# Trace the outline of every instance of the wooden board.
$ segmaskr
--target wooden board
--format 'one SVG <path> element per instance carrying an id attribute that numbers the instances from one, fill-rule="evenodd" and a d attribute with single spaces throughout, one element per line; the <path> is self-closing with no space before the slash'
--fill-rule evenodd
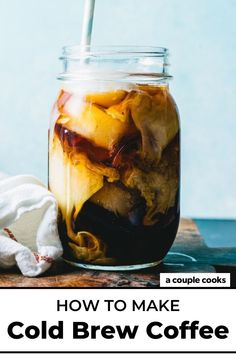
<path id="1" fill-rule="evenodd" d="M 216 259 L 215 253 L 210 250 L 205 244 L 203 239 L 200 235 L 195 223 L 191 220 L 186 219 L 182 219 L 180 225 L 176 239 L 170 253 L 166 258 L 161 266 L 156 267 L 145 270 L 132 272 L 103 272 L 78 269 L 65 264 L 62 259 L 58 260 L 47 273 L 37 278 L 27 278 L 21 275 L 16 268 L 9 270 L 0 270 L 0 287 L 159 287 L 159 276 L 160 272 L 215 272 L 215 268 L 212 265 Z M 187 257 L 183 256 L 183 253 L 192 257 L 197 261 L 194 261 Z M 181 253 L 180 255 L 171 253 Z M 209 257 L 213 261 L 209 262 Z"/>

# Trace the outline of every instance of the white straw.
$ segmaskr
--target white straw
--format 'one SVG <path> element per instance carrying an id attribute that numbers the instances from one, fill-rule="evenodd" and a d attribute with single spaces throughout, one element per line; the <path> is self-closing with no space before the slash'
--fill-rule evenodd
<path id="1" fill-rule="evenodd" d="M 82 30 L 81 43 L 81 47 L 87 46 L 91 44 L 91 39 L 93 23 L 94 9 L 95 4 L 95 0 L 85 0 L 84 6 L 83 21 Z M 89 48 L 85 48 L 86 52 L 88 49 Z"/>

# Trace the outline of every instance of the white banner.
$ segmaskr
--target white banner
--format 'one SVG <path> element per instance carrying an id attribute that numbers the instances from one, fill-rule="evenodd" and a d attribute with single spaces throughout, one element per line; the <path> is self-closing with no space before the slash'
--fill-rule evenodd
<path id="1" fill-rule="evenodd" d="M 70 289 L 0 289 L 0 353 L 15 352 L 68 352 L 84 353 L 89 352 L 153 352 L 157 353 L 170 352 L 236 352 L 236 316 L 235 312 L 236 290 L 230 289 Z"/>

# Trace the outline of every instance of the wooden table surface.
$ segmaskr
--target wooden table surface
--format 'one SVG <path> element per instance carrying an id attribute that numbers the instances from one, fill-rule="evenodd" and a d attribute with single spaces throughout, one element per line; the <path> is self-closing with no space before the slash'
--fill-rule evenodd
<path id="1" fill-rule="evenodd" d="M 0 287 L 97 287 L 159 287 L 160 272 L 164 273 L 185 272 L 211 272 L 222 271 L 231 272 L 231 285 L 235 287 L 236 252 L 236 248 L 211 248 L 207 247 L 202 236 L 200 234 L 195 223 L 189 219 L 181 219 L 180 225 L 176 239 L 168 255 L 160 266 L 140 271 L 124 272 L 105 272 L 84 270 L 72 267 L 64 263 L 62 259 L 57 260 L 48 272 L 41 276 L 36 278 L 27 278 L 21 275 L 19 271 L 15 268 L 10 270 L 0 270 Z"/>

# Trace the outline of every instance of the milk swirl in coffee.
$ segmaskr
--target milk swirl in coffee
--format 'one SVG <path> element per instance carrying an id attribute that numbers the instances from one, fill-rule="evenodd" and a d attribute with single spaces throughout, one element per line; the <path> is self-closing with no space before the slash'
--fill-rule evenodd
<path id="1" fill-rule="evenodd" d="M 56 197 L 59 205 L 59 214 L 58 223 L 60 236 L 65 250 L 65 257 L 70 260 L 98 265 L 125 265 L 155 262 L 163 257 L 173 241 L 178 224 L 179 214 L 178 198 L 179 194 L 179 135 L 178 112 L 167 85 L 148 85 L 136 84 L 130 90 L 118 89 L 107 91 L 93 91 L 85 93 L 62 90 L 59 94 L 55 109 L 55 123 L 51 132 L 49 148 L 49 187 Z"/>

